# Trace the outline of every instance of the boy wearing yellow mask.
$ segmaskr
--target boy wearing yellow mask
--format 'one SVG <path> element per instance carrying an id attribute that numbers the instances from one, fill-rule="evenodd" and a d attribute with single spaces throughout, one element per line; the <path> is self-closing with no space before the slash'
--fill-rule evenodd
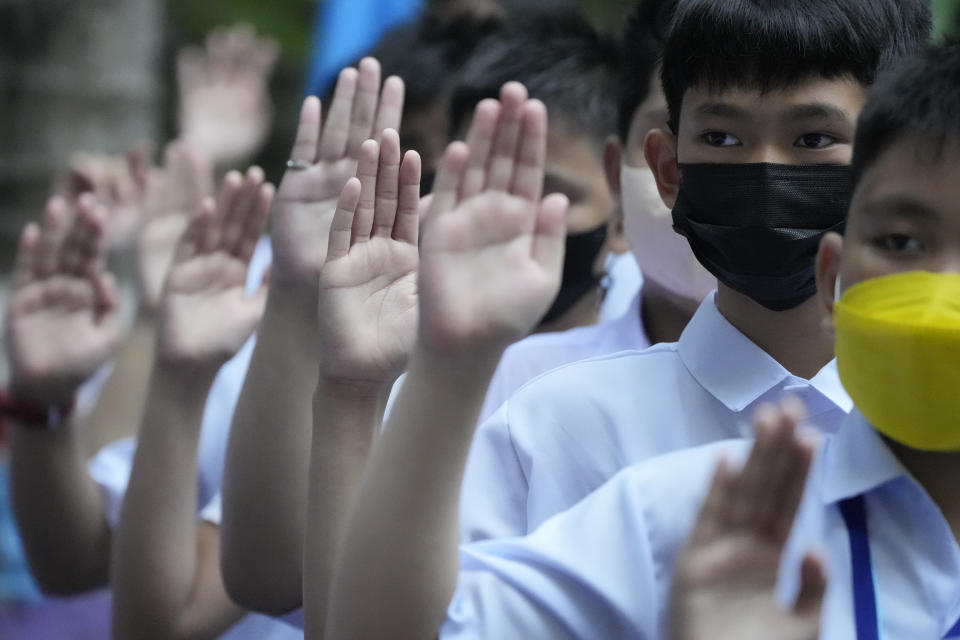
<path id="1" fill-rule="evenodd" d="M 796 432 L 798 409 L 758 415 L 756 441 L 726 441 L 667 455 L 630 467 L 572 509 L 548 521 L 530 537 L 473 544 L 461 549 L 459 583 L 444 623 L 436 625 L 441 637 L 734 638 L 916 639 L 960 637 L 960 493 L 957 489 L 960 422 L 956 396 L 960 330 L 960 43 L 934 48 L 904 66 L 875 89 L 859 121 L 852 172 L 854 190 L 845 238 L 830 233 L 823 240 L 817 262 L 818 295 L 827 326 L 835 331 L 840 373 L 857 407 L 837 433 L 826 437 L 814 459 L 806 486 L 801 480 L 814 452 L 810 441 Z M 715 478 L 692 542 L 674 573 L 674 563 L 711 482 Z M 778 609 L 776 603 L 797 603 L 792 610 Z M 741 473 L 729 470 L 747 457 Z"/>

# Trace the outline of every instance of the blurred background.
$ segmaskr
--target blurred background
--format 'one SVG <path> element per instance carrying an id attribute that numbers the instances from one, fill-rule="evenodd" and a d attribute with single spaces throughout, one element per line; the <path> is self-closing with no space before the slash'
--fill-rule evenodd
<path id="1" fill-rule="evenodd" d="M 271 0 L 204 0 L 0 0 L 0 266 L 5 274 L 12 259 L 14 240 L 25 221 L 38 215 L 52 183 L 76 151 L 123 153 L 142 140 L 167 140 L 175 136 L 176 112 L 174 85 L 176 52 L 186 44 L 201 43 L 213 27 L 245 21 L 280 43 L 281 55 L 270 85 L 275 110 L 274 127 L 256 161 L 266 167 L 274 180 L 286 156 L 299 103 L 317 70 L 314 55 L 327 39 L 336 41 L 336 34 L 324 34 L 324 24 L 336 23 L 343 5 L 358 14 L 369 9 L 386 21 L 399 19 L 421 0 Z M 630 0 L 577 0 L 597 25 L 614 29 Z M 940 34 L 956 30 L 960 0 L 934 0 Z M 503 4 L 559 3 L 565 0 L 502 0 Z M 458 0 L 423 0 L 451 4 Z"/>

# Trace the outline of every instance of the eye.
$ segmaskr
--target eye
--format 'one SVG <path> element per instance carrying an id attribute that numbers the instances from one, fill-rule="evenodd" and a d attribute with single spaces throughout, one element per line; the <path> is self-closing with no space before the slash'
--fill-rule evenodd
<path id="1" fill-rule="evenodd" d="M 893 253 L 901 253 L 908 252 L 915 253 L 922 250 L 922 246 L 919 240 L 908 235 L 900 233 L 894 233 L 881 236 L 875 239 L 874 243 L 881 249 Z"/>
<path id="2" fill-rule="evenodd" d="M 824 133 L 810 133 L 802 136 L 795 141 L 795 146 L 810 149 L 821 149 L 829 147 L 837 143 L 837 138 Z"/>
<path id="3" fill-rule="evenodd" d="M 717 147 L 724 147 L 737 146 L 741 145 L 741 141 L 736 137 L 728 133 L 717 131 L 710 131 L 701 135 L 701 139 L 710 146 Z"/>

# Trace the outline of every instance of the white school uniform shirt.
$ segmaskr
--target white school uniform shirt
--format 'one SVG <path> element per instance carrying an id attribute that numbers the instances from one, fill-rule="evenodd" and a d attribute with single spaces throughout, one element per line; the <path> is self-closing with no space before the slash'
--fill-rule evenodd
<path id="1" fill-rule="evenodd" d="M 206 401 L 198 451 L 198 512 L 203 506 L 202 518 L 219 524 L 219 518 L 213 521 L 210 514 L 219 513 L 219 498 L 227 440 L 234 410 L 245 378 L 255 344 L 254 335 L 232 359 L 225 364 L 218 373 Z M 135 439 L 127 438 L 105 446 L 89 463 L 90 473 L 101 489 L 106 517 L 112 528 L 116 526 L 132 467 L 136 444 Z M 266 616 L 249 614 L 220 637 L 226 640 L 295 640 L 303 637 L 302 632 L 288 625 Z M 258 245 L 248 271 L 247 290 L 249 294 L 258 287 L 271 260 L 271 247 L 268 239 L 263 238 Z"/>
<path id="2" fill-rule="evenodd" d="M 794 376 L 728 322 L 716 308 L 715 293 L 706 297 L 677 343 L 658 344 L 644 351 L 622 352 L 562 366 L 525 385 L 479 428 L 471 447 L 460 502 L 461 542 L 525 535 L 552 516 L 570 508 L 625 467 L 656 455 L 720 440 L 750 436 L 754 411 L 760 403 L 775 402 L 790 394 L 804 402 L 809 416 L 826 431 L 835 430 L 853 405 L 840 384 L 834 361 L 808 381 Z"/>
<path id="3" fill-rule="evenodd" d="M 674 560 L 689 535 L 719 459 L 744 460 L 752 443 L 744 440 L 717 443 L 662 456 L 629 468 L 568 512 L 556 516 L 527 538 L 484 541 L 462 547 L 458 586 L 439 637 L 444 638 L 504 638 L 667 639 L 667 610 Z M 856 640 L 850 539 L 838 505 L 843 499 L 862 495 L 865 500 L 880 632 L 882 640 L 930 640 L 944 638 L 960 617 L 960 550 L 943 515 L 918 483 L 912 479 L 874 429 L 855 411 L 840 431 L 828 437 L 816 457 L 794 527 L 782 558 L 776 593 L 782 604 L 792 603 L 798 591 L 801 560 L 809 550 L 819 550 L 827 564 L 829 580 L 822 613 L 821 640 Z"/>
<path id="4" fill-rule="evenodd" d="M 487 392 L 480 418 L 481 423 L 490 417 L 515 392 L 528 382 L 548 371 L 570 363 L 627 350 L 642 350 L 650 347 L 650 341 L 642 324 L 641 305 L 641 295 L 638 291 L 620 317 L 594 325 L 576 328 L 565 331 L 531 335 L 507 348 L 498 365 Z"/>
<path id="5" fill-rule="evenodd" d="M 643 281 L 643 276 L 632 252 L 627 252 L 620 254 L 610 254 L 606 260 L 605 271 L 609 283 L 600 310 L 599 321 L 603 322 L 618 318 L 624 314 L 632 304 L 634 298 L 641 288 Z"/>

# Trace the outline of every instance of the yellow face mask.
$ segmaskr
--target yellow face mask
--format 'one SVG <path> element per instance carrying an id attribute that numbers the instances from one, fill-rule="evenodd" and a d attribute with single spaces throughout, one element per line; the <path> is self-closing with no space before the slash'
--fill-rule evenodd
<path id="1" fill-rule="evenodd" d="M 858 409 L 875 428 L 890 439 L 917 450 L 943 452 L 960 452 L 960 273 L 909 272 L 864 281 L 849 288 L 834 306 L 837 359 L 840 379 Z"/>

